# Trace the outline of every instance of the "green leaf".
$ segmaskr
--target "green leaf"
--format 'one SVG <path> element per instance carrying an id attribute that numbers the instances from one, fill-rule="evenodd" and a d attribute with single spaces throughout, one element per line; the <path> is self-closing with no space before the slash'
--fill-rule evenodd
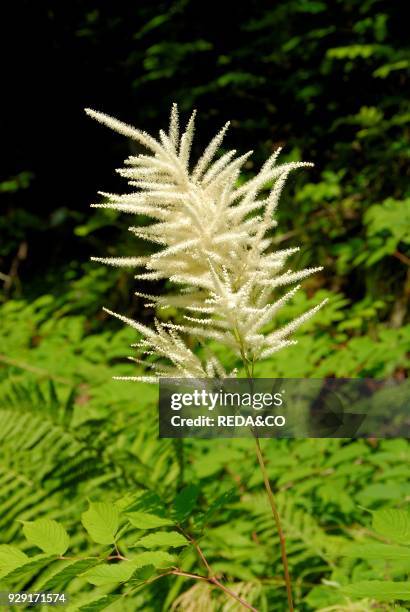
<path id="1" fill-rule="evenodd" d="M 156 568 L 166 568 L 175 565 L 175 558 L 167 552 L 161 551 L 150 551 L 141 553 L 132 558 L 130 561 L 135 568 L 143 567 L 148 565 L 152 565 Z"/>
<path id="2" fill-rule="evenodd" d="M 88 510 L 82 514 L 82 523 L 85 528 L 94 542 L 101 544 L 113 544 L 115 541 L 115 535 L 119 526 L 119 515 L 118 510 L 114 505 L 103 502 L 90 502 Z"/>
<path id="3" fill-rule="evenodd" d="M 43 518 L 30 522 L 24 522 L 23 531 L 26 538 L 29 543 L 38 547 L 44 552 L 49 554 L 62 555 L 65 553 L 69 545 L 69 537 L 64 527 L 54 520 Z"/>
<path id="4" fill-rule="evenodd" d="M 222 494 L 213 501 L 203 517 L 203 522 L 204 524 L 208 523 L 219 510 L 234 500 L 238 492 L 234 489 L 230 489 Z"/>
<path id="5" fill-rule="evenodd" d="M 374 530 L 379 534 L 392 540 L 402 544 L 410 544 L 410 514 L 407 510 L 391 509 L 381 509 L 373 512 L 373 520 L 372 525 Z"/>
<path id="6" fill-rule="evenodd" d="M 28 556 L 23 552 L 17 548 L 9 545 L 0 545 L 0 577 L 7 574 L 14 569 L 18 567 L 28 561 Z"/>
<path id="7" fill-rule="evenodd" d="M 147 580 L 155 573 L 156 569 L 152 564 L 148 565 L 144 565 L 143 567 L 137 567 L 134 572 L 132 576 L 133 584 L 136 580 L 136 582 L 143 582 Z"/>
<path id="8" fill-rule="evenodd" d="M 71 580 L 95 565 L 97 565 L 98 561 L 94 559 L 79 559 L 81 560 L 69 561 L 61 561 L 53 575 L 48 575 L 37 583 L 36 582 L 35 588 L 44 591 L 52 591 L 58 588 L 63 589 L 69 582 Z"/>
<path id="9" fill-rule="evenodd" d="M 376 581 L 364 581 L 343 587 L 343 593 L 348 596 L 358 598 L 371 598 L 383 602 L 390 602 L 396 600 L 410 601 L 410 582 L 379 581 L 375 580 Z"/>
<path id="10" fill-rule="evenodd" d="M 128 581 L 134 572 L 136 568 L 130 561 L 123 561 L 119 563 L 99 565 L 90 569 L 83 574 L 82 575 L 88 582 L 96 586 L 103 586 L 111 584 L 116 584 Z"/>
<path id="11" fill-rule="evenodd" d="M 145 553 L 128 561 L 123 561 L 119 563 L 99 565 L 90 569 L 81 575 L 88 581 L 95 586 L 104 586 L 113 584 L 117 584 L 129 581 L 132 577 L 141 582 L 148 579 L 155 571 L 155 567 L 159 566 L 164 567 L 169 567 L 175 560 L 168 554 Z"/>
<path id="12" fill-rule="evenodd" d="M 165 526 L 173 525 L 173 521 L 156 515 L 143 512 L 131 512 L 126 515 L 132 525 L 139 529 L 150 529 Z"/>
<path id="13" fill-rule="evenodd" d="M 350 557 L 366 559 L 406 560 L 410 560 L 410 548 L 379 543 L 365 542 L 362 544 L 353 544 L 346 547 L 342 550 L 342 555 Z"/>
<path id="14" fill-rule="evenodd" d="M 160 497 L 155 493 L 151 491 L 147 491 L 136 496 L 129 495 L 130 503 L 126 506 L 127 512 L 145 512 L 157 516 L 166 517 L 166 509 L 164 504 Z M 126 504 L 126 500 L 123 500 L 123 504 Z"/>
<path id="15" fill-rule="evenodd" d="M 27 575 L 28 574 L 32 575 L 38 571 L 42 569 L 51 563 L 55 561 L 55 555 L 50 555 L 40 554 L 33 557 L 27 557 L 27 561 L 19 566 L 14 568 L 6 574 L 2 574 L 2 580 L 7 581 L 12 581 L 14 582 Z"/>
<path id="16" fill-rule="evenodd" d="M 194 485 L 189 485 L 182 490 L 177 496 L 174 501 L 172 515 L 177 522 L 181 522 L 187 518 L 191 513 L 196 504 L 197 499 L 199 495 L 200 491 L 198 487 Z"/>
<path id="17" fill-rule="evenodd" d="M 136 544 L 137 546 L 141 546 L 145 548 L 164 547 L 178 547 L 185 546 L 189 544 L 188 540 L 178 532 L 172 531 L 174 532 L 157 532 L 146 536 L 140 539 Z"/>

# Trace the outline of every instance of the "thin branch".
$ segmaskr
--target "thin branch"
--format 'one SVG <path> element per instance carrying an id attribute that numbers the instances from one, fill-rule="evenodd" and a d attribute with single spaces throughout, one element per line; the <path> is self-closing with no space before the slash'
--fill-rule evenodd
<path id="1" fill-rule="evenodd" d="M 108 557 L 111 558 L 122 560 L 127 560 L 127 558 L 121 554 L 120 550 L 119 550 L 117 542 L 115 540 L 114 545 L 114 546 L 116 554 L 115 556 Z"/>
<path id="2" fill-rule="evenodd" d="M 396 250 L 393 254 L 393 256 L 403 263 L 408 266 L 410 266 L 410 258 L 405 255 L 402 253 Z"/>
<path id="3" fill-rule="evenodd" d="M 262 473 L 265 486 L 279 536 L 282 562 L 284 570 L 284 575 L 286 587 L 289 611 L 294 612 L 291 580 L 287 558 L 285 537 L 282 529 L 280 517 L 276 507 L 274 496 L 270 485 L 269 478 L 258 438 L 252 430 L 256 445 L 256 452 L 258 460 Z M 240 346 L 240 351 L 247 376 L 250 382 L 251 392 L 253 392 L 253 376 L 255 359 L 250 360 L 246 358 L 245 350 L 243 341 L 237 329 L 235 330 Z"/>
<path id="4" fill-rule="evenodd" d="M 167 574 L 171 574 L 189 578 L 200 580 L 207 582 L 210 581 L 208 577 L 197 574 L 191 572 L 187 572 L 179 569 L 175 569 L 167 573 Z"/>
<path id="5" fill-rule="evenodd" d="M 204 554 L 199 545 L 192 537 L 188 536 L 191 542 L 197 551 L 204 565 L 207 570 L 209 576 L 212 576 L 214 573 L 211 568 L 206 558 L 205 558 Z"/>
<path id="6" fill-rule="evenodd" d="M 240 603 L 245 608 L 254 612 L 258 612 L 259 611 L 245 600 L 239 596 L 233 591 L 221 583 L 217 578 L 213 577 L 207 577 L 192 573 L 186 572 L 177 569 L 170 572 L 175 575 L 182 576 L 198 580 L 204 581 L 219 588 L 228 595 Z"/>
<path id="7" fill-rule="evenodd" d="M 189 540 L 196 550 L 208 573 L 207 577 L 187 572 L 181 572 L 181 570 L 176 570 L 170 573 L 183 576 L 205 581 L 216 586 L 227 594 L 235 599 L 246 608 L 257 612 L 256 609 L 249 604 L 220 582 L 216 577 L 201 548 L 195 539 L 187 533 L 185 531 L 180 525 L 178 525 L 179 531 Z"/>
<path id="8" fill-rule="evenodd" d="M 286 587 L 289 610 L 290 612 L 294 612 L 291 581 L 286 550 L 286 543 L 284 534 L 282 529 L 280 517 L 276 505 L 273 493 L 271 488 L 265 463 L 260 446 L 259 439 L 255 436 L 256 450 L 259 463 L 263 476 L 265 486 L 279 536 L 282 561 L 284 569 L 284 575 Z"/>
<path id="9" fill-rule="evenodd" d="M 246 608 L 254 612 L 258 612 L 257 609 L 252 606 L 233 591 L 221 583 L 213 574 L 213 572 L 205 556 L 198 543 L 190 536 L 186 533 L 182 527 L 178 525 L 179 529 L 195 548 L 207 570 L 209 576 L 203 576 L 199 574 L 184 571 L 177 568 L 166 572 L 156 577 L 155 580 L 168 575 L 175 575 L 202 581 L 206 582 L 215 586 L 237 601 Z M 129 560 L 120 554 L 116 544 L 115 547 L 117 554 L 109 556 L 106 560 Z M 143 584 L 148 584 L 154 580 L 149 580 Z"/>
<path id="10" fill-rule="evenodd" d="M 27 258 L 27 253 L 28 247 L 27 242 L 23 241 L 19 246 L 18 251 L 12 262 L 9 273 L 8 275 L 2 275 L 2 280 L 4 280 L 4 291 L 6 295 L 8 295 L 14 281 L 18 279 L 18 270 L 21 262 Z"/>
<path id="11" fill-rule="evenodd" d="M 188 539 L 192 545 L 193 545 L 197 552 L 206 569 L 207 569 L 208 575 L 214 575 L 214 573 L 209 564 L 204 554 L 197 541 L 179 524 L 178 523 L 177 527 L 186 539 Z"/>

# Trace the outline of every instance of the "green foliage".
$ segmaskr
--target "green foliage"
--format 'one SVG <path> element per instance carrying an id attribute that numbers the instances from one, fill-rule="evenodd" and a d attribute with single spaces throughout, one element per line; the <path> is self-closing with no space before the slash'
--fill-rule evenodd
<path id="1" fill-rule="evenodd" d="M 172 525 L 174 523 L 170 520 L 156 515 L 143 512 L 130 512 L 127 516 L 132 525 L 138 528 L 143 530 L 152 529 L 159 527 Z"/>
<path id="2" fill-rule="evenodd" d="M 162 532 L 158 534 L 151 534 L 147 535 L 140 539 L 136 542 L 136 546 L 150 549 L 155 547 L 162 546 L 177 548 L 188 544 L 187 540 L 182 535 L 177 532 Z"/>
<path id="3" fill-rule="evenodd" d="M 24 522 L 23 531 L 26 538 L 29 543 L 41 549 L 44 553 L 62 555 L 66 552 L 69 545 L 69 537 L 65 529 L 58 523 L 54 520 L 44 518 L 33 521 L 28 521 Z"/>
<path id="4" fill-rule="evenodd" d="M 84 576 L 88 582 L 96 586 L 104 586 L 113 584 L 117 584 L 129 581 L 135 570 L 135 568 L 130 561 L 130 563 L 125 563 L 106 565 L 100 565 L 85 572 Z"/>
<path id="5" fill-rule="evenodd" d="M 386 508 L 374 511 L 372 515 L 372 526 L 377 535 L 390 540 L 393 544 L 380 543 L 370 540 L 361 541 L 360 543 L 347 545 L 343 552 L 347 556 L 368 561 L 371 566 L 373 561 L 373 570 L 374 578 L 378 577 L 378 573 L 381 563 L 392 577 L 406 576 L 410 568 L 410 546 L 403 546 L 410 543 L 409 533 L 410 521 L 410 514 L 407 510 Z M 410 601 L 410 590 L 408 582 L 384 580 L 360 580 L 343 587 L 343 593 L 355 599 L 366 598 L 371 598 L 381 602 Z"/>
<path id="6" fill-rule="evenodd" d="M 9 192 L 13 193 L 18 191 L 21 189 L 27 189 L 29 186 L 32 179 L 34 178 L 32 172 L 21 172 L 19 175 L 12 177 L 7 180 L 0 183 L 0 192 L 5 193 Z"/>
<path id="7" fill-rule="evenodd" d="M 87 208 L 95 185 L 105 181 L 107 190 L 117 191 L 117 183 L 103 169 L 117 166 L 129 144 L 103 137 L 74 112 L 76 89 L 105 110 L 146 128 L 161 125 L 172 100 L 188 113 L 196 106 L 201 114 L 201 130 L 193 146 L 199 150 L 218 126 L 233 118 L 232 142 L 236 149 L 257 148 L 246 169 L 250 176 L 275 147 L 284 144 L 283 160 L 314 160 L 316 169 L 295 176 L 285 195 L 274 240 L 281 246 L 305 245 L 293 259 L 294 268 L 321 263 L 325 268 L 281 314 L 275 324 L 283 324 L 324 297 L 331 298 L 325 310 L 298 334 L 299 344 L 276 355 L 254 371 L 258 377 L 406 377 L 410 342 L 409 308 L 409 240 L 408 135 L 410 114 L 407 96 L 410 55 L 404 17 L 399 3 L 340 0 L 330 11 L 326 2 L 305 0 L 210 6 L 188 0 L 159 4 L 144 1 L 130 7 L 97 3 L 60 10 L 56 3 L 36 16 L 35 36 L 54 41 L 46 56 L 57 59 L 41 87 L 68 118 L 57 130 L 45 128 L 43 154 L 38 146 L 38 125 L 50 126 L 49 103 L 26 121 L 9 121 L 13 129 L 0 191 L 0 279 L 4 286 L 0 307 L 0 590 L 66 591 L 69 596 L 68 612 L 80 611 L 239 610 L 239 605 L 206 581 L 197 581 L 168 572 L 207 573 L 193 542 L 199 545 L 217 578 L 262 612 L 287 610 L 279 543 L 250 440 L 157 441 L 156 388 L 113 381 L 111 376 L 141 374 L 142 367 L 126 361 L 128 345 L 138 340 L 133 331 L 107 320 L 100 306 L 146 319 L 175 316 L 173 311 L 155 313 L 130 297 L 135 284 L 129 273 L 84 263 L 90 255 L 106 255 L 106 243 L 114 244 L 109 256 L 145 254 L 147 246 L 131 237 L 119 215 L 99 210 L 89 217 Z M 407 440 L 317 440 L 264 441 L 263 448 L 286 537 L 297 610 L 404 610 L 409 604 L 409 545 L 410 448 Z M 101 137 L 93 160 L 84 143 Z M 222 346 L 214 350 L 227 367 L 234 367 Z M 30 92 L 30 71 L 27 67 L 23 83 Z M 27 55 L 28 63 L 38 47 L 36 39 Z M 103 94 L 94 92 L 96 82 L 104 83 Z M 34 75 L 45 61 L 36 57 Z M 75 79 L 64 69 L 67 57 Z M 62 87 L 54 86 L 60 73 Z"/>
<path id="8" fill-rule="evenodd" d="M 373 513 L 373 519 L 372 526 L 375 531 L 382 536 L 397 542 L 410 545 L 410 514 L 408 511 L 400 510 L 385 509 Z"/>
<path id="9" fill-rule="evenodd" d="M 25 563 L 28 559 L 27 555 L 19 549 L 9 545 L 0 545 L 0 573 L 2 576 L 8 574 L 12 570 L 20 566 Z"/>
<path id="10" fill-rule="evenodd" d="M 184 572 L 203 574 L 204 568 L 192 542 L 198 542 L 214 572 L 223 576 L 226 587 L 242 590 L 258 609 L 285 609 L 283 586 L 271 577 L 281 574 L 279 542 L 249 440 L 185 442 L 184 480 L 190 484 L 179 490 L 177 485 L 181 465 L 173 445 L 161 456 L 166 441 L 157 441 L 151 432 L 142 446 L 137 436 L 134 442 L 138 455 L 124 453 L 129 441 L 118 454 L 111 448 L 110 461 L 99 455 L 100 469 L 84 473 L 82 480 L 70 485 L 65 484 L 66 475 L 53 468 L 38 476 L 37 490 L 44 488 L 47 495 L 29 499 L 23 475 L 14 486 L 14 499 L 28 500 L 8 513 L 2 512 L 2 532 L 11 542 L 0 547 L 0 582 L 4 587 L 21 589 L 34 581 L 36 588 L 67 591 L 73 611 L 87 606 L 102 609 L 117 602 L 121 609 L 124 595 L 131 606 L 155 610 L 154 601 L 206 598 L 217 608 L 221 596 L 205 583 L 200 590 L 169 573 L 175 567 Z M 265 442 L 263 446 L 271 480 L 277 491 L 277 501 L 287 539 L 289 560 L 297 604 L 307 610 L 353 601 L 405 601 L 402 577 L 408 567 L 408 510 L 400 502 L 410 494 L 408 482 L 410 452 L 408 442 L 401 440 L 381 441 L 375 444 L 364 441 L 323 440 Z M 94 436 L 101 426 L 117 431 L 122 412 L 114 412 L 111 418 L 88 421 L 75 429 L 79 443 L 83 426 Z M 370 524 L 385 541 L 364 539 L 358 523 Z M 65 431 L 70 432 L 70 423 L 54 390 L 54 413 L 59 414 Z M 134 473 L 142 462 L 147 468 L 143 473 L 154 475 L 139 482 L 127 475 L 129 466 Z M 35 455 L 36 444 L 25 451 L 28 461 L 18 465 L 22 475 Z M 138 406 L 141 424 L 156 420 L 155 411 L 148 412 Z M 377 583 L 386 579 L 394 584 L 380 598 Z M 6 497 L 11 490 L 7 480 L 2 480 L 0 492 Z M 45 416 L 49 409 L 45 401 L 37 409 Z M 160 487 L 161 479 L 170 471 L 167 485 Z M 70 547 L 64 552 L 67 543 L 65 526 L 70 533 Z M 46 554 L 34 554 L 33 546 L 40 547 Z M 39 400 L 27 393 L 26 403 Z M 63 446 L 61 462 L 68 462 Z M 111 438 L 123 437 L 128 428 Z M 21 412 L 15 415 L 15 425 L 19 422 Z M 363 504 L 373 512 L 364 514 Z M 7 456 L 3 449 L 1 466 Z M 70 490 L 70 505 L 65 501 Z"/>
<path id="11" fill-rule="evenodd" d="M 83 525 L 94 542 L 101 544 L 111 544 L 115 543 L 115 538 L 119 525 L 119 516 L 117 508 L 113 505 L 103 502 L 97 502 L 93 503 L 90 503 L 88 510 L 82 515 L 82 523 Z"/>
<path id="12" fill-rule="evenodd" d="M 178 522 L 182 522 L 188 518 L 192 512 L 196 505 L 197 500 L 200 493 L 200 489 L 195 485 L 189 485 L 182 490 L 176 497 L 174 501 L 172 513 L 173 519 Z"/>
<path id="13" fill-rule="evenodd" d="M 374 581 L 362 581 L 348 587 L 345 587 L 344 591 L 346 595 L 351 596 L 357 599 L 362 598 L 371 598 L 381 602 L 390 602 L 398 600 L 405 601 L 410 601 L 410 585 L 406 582 Z"/>

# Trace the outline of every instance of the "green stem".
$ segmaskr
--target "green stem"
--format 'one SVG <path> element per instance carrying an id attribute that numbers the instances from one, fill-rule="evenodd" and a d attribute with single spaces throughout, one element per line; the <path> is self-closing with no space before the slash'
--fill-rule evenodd
<path id="1" fill-rule="evenodd" d="M 294 612 L 291 580 L 288 563 L 285 538 L 281 523 L 280 517 L 277 509 L 274 496 L 270 484 L 265 462 L 263 456 L 260 446 L 259 439 L 255 436 L 256 450 L 258 460 L 263 476 L 264 483 L 267 493 L 272 512 L 276 525 L 280 541 L 281 555 L 284 571 L 284 576 L 286 587 L 289 611 Z"/>
<path id="2" fill-rule="evenodd" d="M 262 472 L 265 487 L 278 533 L 279 537 L 282 562 L 284 570 L 284 576 L 286 588 L 289 611 L 294 612 L 293 598 L 292 593 L 292 586 L 286 549 L 286 542 L 275 500 L 267 471 L 266 466 L 257 435 L 252 430 L 256 445 L 256 452 L 260 468 Z M 237 338 L 243 363 L 248 379 L 250 379 L 251 388 L 253 388 L 254 359 L 251 361 L 247 358 L 242 339 L 237 329 L 235 329 L 235 336 Z"/>

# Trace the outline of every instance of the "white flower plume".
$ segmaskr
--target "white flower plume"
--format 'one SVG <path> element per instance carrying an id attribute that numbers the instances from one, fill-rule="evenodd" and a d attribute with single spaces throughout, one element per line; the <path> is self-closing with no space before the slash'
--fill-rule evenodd
<path id="1" fill-rule="evenodd" d="M 213 339 L 230 348 L 247 363 L 254 363 L 295 342 L 289 338 L 294 331 L 321 308 L 326 300 L 281 328 L 269 333 L 263 332 L 277 312 L 297 292 L 298 286 L 278 299 L 276 288 L 296 282 L 321 269 L 317 267 L 294 272 L 285 268 L 287 260 L 298 249 L 272 250 L 271 230 L 277 225 L 274 216 L 283 187 L 290 172 L 296 168 L 313 165 L 305 162 L 294 162 L 277 165 L 280 148 L 268 159 L 255 177 L 237 186 L 241 170 L 252 151 L 236 158 L 236 151 L 230 151 L 215 159 L 229 124 L 225 125 L 211 141 L 195 165 L 190 165 L 190 152 L 194 133 L 195 111 L 191 116 L 184 132 L 180 136 L 178 111 L 175 103 L 172 108 L 168 133 L 161 130 L 158 139 L 108 116 L 90 109 L 85 110 L 93 118 L 141 144 L 149 153 L 129 157 L 118 173 L 127 179 L 133 191 L 124 195 L 103 193 L 107 203 L 92 205 L 147 216 L 153 219 L 152 225 L 129 227 L 136 236 L 159 245 L 157 253 L 140 257 L 92 258 L 96 261 L 115 266 L 133 266 L 143 269 L 137 274 L 136 279 L 170 279 L 180 290 L 175 295 L 159 296 L 137 293 L 148 300 L 150 305 L 163 306 L 173 305 L 184 310 L 186 323 L 182 325 L 156 322 L 155 331 L 120 315 L 115 315 L 138 330 L 143 338 L 139 346 L 152 358 L 149 364 L 155 375 L 134 379 L 155 380 L 160 376 L 195 377 L 228 376 L 219 361 L 207 351 L 205 360 L 194 353 L 183 339 L 185 333 L 200 339 Z"/>

